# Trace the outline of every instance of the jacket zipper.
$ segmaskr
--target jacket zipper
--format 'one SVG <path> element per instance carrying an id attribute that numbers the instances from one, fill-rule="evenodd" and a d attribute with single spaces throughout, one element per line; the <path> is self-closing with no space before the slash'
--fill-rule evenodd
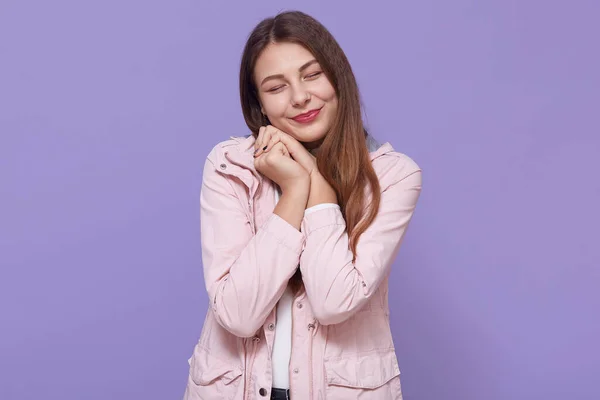
<path id="1" fill-rule="evenodd" d="M 290 361 L 291 363 L 294 346 L 294 309 L 293 305 L 295 304 L 295 297 L 292 302 L 291 313 L 292 314 L 291 319 L 291 346 L 290 357 Z M 289 362 L 288 365 L 288 376 L 290 393 L 292 390 L 292 384 L 293 378 L 292 380 L 291 372 L 289 366 Z"/>
<path id="2" fill-rule="evenodd" d="M 313 337 L 316 333 L 316 319 L 312 319 L 314 320 L 308 325 L 309 335 L 309 343 L 308 358 L 309 374 L 308 372 L 309 380 L 309 400 L 313 400 L 313 359 L 312 361 L 313 353 Z"/>
<path id="3" fill-rule="evenodd" d="M 255 196 L 262 184 L 262 180 L 258 173 L 254 171 L 243 163 L 233 159 L 229 156 L 228 151 L 224 153 L 226 159 L 233 164 L 246 169 L 250 170 L 253 175 L 256 179 L 257 183 L 254 188 L 248 187 L 249 205 L 250 205 L 249 214 L 249 220 L 251 224 L 251 228 L 255 236 L 256 234 L 255 217 L 252 205 Z M 253 343 L 248 365 L 247 366 L 245 376 L 245 381 L 246 389 L 244 395 L 244 399 L 246 400 L 250 399 L 250 393 L 251 389 L 250 385 L 252 372 L 258 345 L 260 339 L 257 335 L 252 338 Z"/>
<path id="4" fill-rule="evenodd" d="M 249 205 L 254 202 L 254 198 L 262 186 L 262 178 L 259 173 L 253 170 L 243 163 L 233 159 L 230 157 L 228 151 L 223 154 L 229 162 L 238 166 L 249 170 L 256 179 L 257 183 L 253 188 L 248 187 Z M 244 396 L 246 400 L 250 398 L 250 387 L 251 375 L 258 345 L 260 338 L 256 336 L 252 337 L 253 343 L 249 366 L 246 370 L 245 379 L 246 389 Z M 251 226 L 254 235 L 256 235 L 255 217 L 253 208 L 250 206 L 249 214 Z M 292 319 L 292 332 L 293 330 L 293 317 Z"/>
<path id="5" fill-rule="evenodd" d="M 248 384 L 248 354 L 247 343 L 247 339 L 243 339 L 244 346 L 244 361 L 245 365 L 244 366 L 244 387 L 243 400 L 247 400 Z"/>
<path id="6" fill-rule="evenodd" d="M 245 381 L 246 389 L 244 397 L 246 400 L 250 399 L 250 392 L 251 388 L 250 386 L 251 380 L 251 376 L 255 359 L 258 343 L 261 339 L 255 335 L 252 339 L 253 343 L 250 357 L 250 361 L 246 369 L 245 377 Z"/>

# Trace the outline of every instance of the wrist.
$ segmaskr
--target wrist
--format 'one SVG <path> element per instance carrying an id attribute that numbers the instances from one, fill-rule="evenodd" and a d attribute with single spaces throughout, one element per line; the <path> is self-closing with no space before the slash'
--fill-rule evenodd
<path id="1" fill-rule="evenodd" d="M 295 197 L 301 197 L 305 196 L 308 197 L 310 190 L 311 184 L 311 180 L 308 175 L 304 178 L 299 178 L 289 182 L 286 182 L 280 185 L 282 194 L 289 194 Z"/>
<path id="2" fill-rule="evenodd" d="M 325 203 L 333 203 L 338 204 L 337 195 L 333 188 L 318 171 L 315 173 L 311 174 L 311 179 L 310 194 L 308 199 L 307 208 L 320 204 Z"/>
<path id="3" fill-rule="evenodd" d="M 303 218 L 310 191 L 310 179 L 301 180 L 295 180 L 285 185 L 280 185 L 282 192 L 281 196 L 275 207 L 274 212 L 298 230 L 300 230 L 301 222 Z"/>

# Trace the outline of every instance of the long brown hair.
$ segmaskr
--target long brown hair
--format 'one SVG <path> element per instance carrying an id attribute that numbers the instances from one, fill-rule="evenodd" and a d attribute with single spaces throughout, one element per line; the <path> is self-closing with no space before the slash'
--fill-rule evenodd
<path id="1" fill-rule="evenodd" d="M 269 121 L 261 112 L 257 89 L 253 77 L 255 63 L 263 50 L 271 43 L 286 42 L 300 44 L 313 54 L 335 89 L 338 100 L 338 108 L 334 122 L 319 148 L 316 156 L 318 169 L 325 179 L 335 190 L 346 223 L 349 240 L 349 247 L 353 254 L 353 262 L 356 258 L 356 249 L 359 237 L 375 219 L 380 205 L 380 185 L 372 164 L 366 142 L 367 131 L 363 125 L 358 87 L 348 59 L 331 33 L 314 18 L 300 11 L 287 11 L 261 21 L 254 29 L 249 36 L 242 55 L 240 73 L 240 96 L 242 109 L 245 121 L 251 132 L 256 136 L 261 126 L 268 125 Z M 371 188 L 372 196 L 370 204 L 367 204 L 366 187 Z"/>

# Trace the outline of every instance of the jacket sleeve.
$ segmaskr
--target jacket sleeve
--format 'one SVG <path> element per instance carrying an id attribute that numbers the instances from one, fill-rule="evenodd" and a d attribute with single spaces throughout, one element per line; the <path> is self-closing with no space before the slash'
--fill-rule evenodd
<path id="1" fill-rule="evenodd" d="M 319 210 L 304 217 L 302 229 L 306 236 L 306 241 L 300 264 L 304 285 L 315 317 L 323 326 L 342 322 L 349 318 L 365 304 L 377 290 L 380 284 L 388 274 L 391 266 L 397 254 L 420 195 L 422 178 L 421 169 L 411 160 L 410 165 L 396 168 L 395 178 L 382 192 L 379 211 L 373 222 L 359 238 L 356 261 L 352 263 L 353 255 L 349 247 L 349 240 L 343 215 L 339 209 L 330 208 Z"/>
<path id="2" fill-rule="evenodd" d="M 220 325 L 233 334 L 239 337 L 251 337 L 261 327 L 283 293 L 288 281 L 297 269 L 304 241 L 304 235 L 280 217 L 273 213 L 262 227 L 254 234 L 250 223 L 248 206 L 236 194 L 228 177 L 218 172 L 211 160 L 207 159 L 204 167 L 200 198 L 200 218 L 202 259 L 205 283 L 212 311 Z"/>

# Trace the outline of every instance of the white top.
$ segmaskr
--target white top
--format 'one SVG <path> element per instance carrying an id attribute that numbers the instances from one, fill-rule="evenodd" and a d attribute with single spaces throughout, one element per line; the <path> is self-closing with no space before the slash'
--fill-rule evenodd
<path id="1" fill-rule="evenodd" d="M 276 318 L 276 324 L 272 357 L 273 379 L 272 383 L 273 387 L 283 389 L 289 389 L 289 365 L 291 353 L 292 325 L 292 308 L 294 297 L 293 292 L 288 284 L 285 290 L 277 305 Z M 305 215 L 324 208 L 339 208 L 339 204 L 329 203 L 322 203 L 305 210 Z M 280 189 L 276 184 L 275 197 L 276 205 L 280 197 Z"/>

